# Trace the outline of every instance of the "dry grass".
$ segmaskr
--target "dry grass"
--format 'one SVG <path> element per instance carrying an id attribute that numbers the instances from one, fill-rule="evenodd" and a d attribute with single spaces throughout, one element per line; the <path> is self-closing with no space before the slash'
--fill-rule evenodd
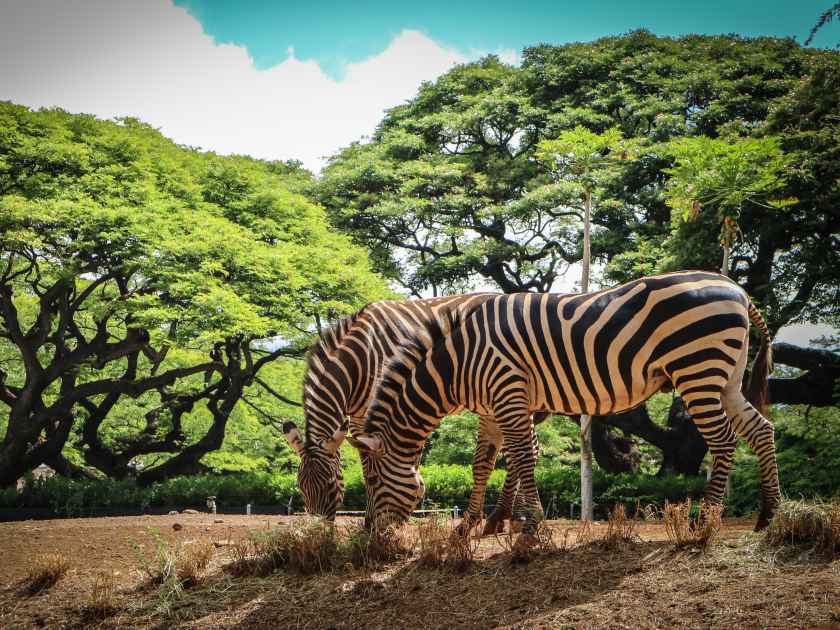
<path id="1" fill-rule="evenodd" d="M 171 544 L 155 529 L 149 527 L 148 532 L 154 543 L 155 551 L 151 560 L 136 542 L 131 542 L 138 565 L 138 570 L 147 585 L 157 586 L 157 609 L 167 615 L 172 607 L 182 596 L 185 589 L 199 584 L 202 580 L 213 556 L 214 548 L 210 541 L 203 540 L 185 544 L 180 541 Z"/>
<path id="2" fill-rule="evenodd" d="M 637 521 L 633 518 L 629 518 L 623 505 L 617 504 L 610 513 L 607 525 L 607 529 L 600 541 L 602 545 L 608 549 L 616 549 L 622 545 L 631 544 L 637 539 L 636 530 Z"/>
<path id="3" fill-rule="evenodd" d="M 695 548 L 703 550 L 707 549 L 717 537 L 721 527 L 723 506 L 714 504 L 708 505 L 701 501 L 697 516 L 692 515 L 692 500 L 688 498 L 685 502 L 676 504 L 666 503 L 662 515 L 662 519 L 667 536 L 676 549 Z"/>
<path id="4" fill-rule="evenodd" d="M 392 527 L 370 533 L 358 522 L 341 527 L 320 519 L 306 517 L 284 526 L 251 533 L 248 537 L 235 542 L 229 547 L 233 561 L 225 569 L 234 575 L 252 575 L 267 576 L 283 568 L 306 575 L 332 572 L 347 565 L 357 568 L 373 568 L 390 561 L 410 555 L 415 545 L 409 541 L 410 530 Z"/>
<path id="5" fill-rule="evenodd" d="M 779 507 L 765 534 L 765 542 L 774 547 L 794 546 L 807 548 L 832 559 L 840 557 L 840 502 L 813 502 L 786 500 Z"/>
<path id="6" fill-rule="evenodd" d="M 25 588 L 30 594 L 34 594 L 50 588 L 66 575 L 70 566 L 69 560 L 63 555 L 56 552 L 37 555 L 30 567 L 25 580 Z"/>
<path id="7" fill-rule="evenodd" d="M 120 608 L 117 596 L 117 585 L 116 576 L 109 572 L 99 572 L 94 578 L 88 598 L 82 609 L 82 615 L 86 623 L 100 621 L 112 615 Z"/>
<path id="8" fill-rule="evenodd" d="M 419 521 L 416 527 L 418 548 L 418 565 L 427 567 L 442 568 L 448 568 L 457 571 L 465 571 L 473 561 L 477 549 L 480 543 L 480 538 L 473 536 L 469 533 L 460 533 L 452 520 L 445 517 L 430 516 Z"/>

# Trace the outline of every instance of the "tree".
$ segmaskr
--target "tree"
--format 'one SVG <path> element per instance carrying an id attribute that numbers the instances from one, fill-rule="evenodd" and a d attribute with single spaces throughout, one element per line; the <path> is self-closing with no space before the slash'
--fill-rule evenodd
<path id="1" fill-rule="evenodd" d="M 740 232 L 738 224 L 741 213 L 748 203 L 769 208 L 780 208 L 796 204 L 796 199 L 774 200 L 768 198 L 787 184 L 786 171 L 792 167 L 792 157 L 781 152 L 779 139 L 774 137 L 725 139 L 715 139 L 699 136 L 671 141 L 666 150 L 675 157 L 675 165 L 665 171 L 671 176 L 664 190 L 669 203 L 677 212 L 675 222 L 695 220 L 705 208 L 713 213 L 713 219 L 720 227 L 719 239 L 723 253 L 720 271 L 722 275 L 730 276 L 730 256 L 732 247 Z"/>
<path id="2" fill-rule="evenodd" d="M 840 16 L 840 3 L 836 3 L 821 14 L 816 23 L 812 28 L 804 43 L 806 46 L 810 44 L 816 35 L 824 26 L 832 21 L 836 17 Z"/>
<path id="3" fill-rule="evenodd" d="M 333 223 L 369 249 L 376 267 L 417 294 L 492 286 L 504 291 L 551 290 L 569 267 L 582 259 L 580 212 L 568 213 L 569 191 L 552 178 L 551 164 L 535 159 L 539 144 L 579 125 L 597 134 L 613 128 L 648 147 L 604 183 L 604 203 L 595 204 L 592 213 L 592 259 L 605 269 L 598 282 L 613 284 L 673 267 L 720 269 L 719 225 L 707 213 L 691 223 L 674 224 L 664 191 L 673 158 L 656 147 L 678 137 L 778 136 L 783 154 L 793 156 L 796 166 L 777 198 L 797 198 L 797 204 L 780 207 L 744 206 L 738 221 L 742 237 L 732 247 L 732 275 L 762 308 L 773 332 L 791 321 L 840 322 L 836 304 L 840 299 L 838 152 L 838 53 L 803 48 L 791 39 L 690 36 L 674 39 L 639 31 L 623 36 L 560 46 L 541 45 L 524 50 L 521 68 L 510 67 L 491 57 L 458 67 L 421 88 L 414 99 L 389 111 L 368 143 L 356 143 L 333 157 L 315 188 Z M 696 429 L 675 410 L 666 427 L 656 425 L 644 411 L 593 419 L 595 456 L 605 469 L 634 470 L 634 456 L 623 440 L 653 435 L 664 450 L 679 444 L 696 444 Z M 696 473 L 702 458 L 668 449 L 662 460 L 679 469 Z"/>
<path id="4" fill-rule="evenodd" d="M 86 462 L 115 477 L 125 476 L 138 457 L 159 453 L 169 456 L 139 473 L 142 483 L 200 469 L 203 456 L 221 447 L 229 418 L 247 390 L 260 386 L 260 371 L 281 357 L 302 355 L 314 316 L 348 311 L 385 292 L 379 280 L 369 273 L 365 254 L 328 230 L 321 210 L 295 192 L 309 179 L 296 165 L 219 157 L 179 147 L 134 119 L 110 122 L 53 111 L 34 112 L 7 103 L 0 106 L 0 353 L 0 401 L 10 410 L 0 451 L 0 485 L 12 484 L 27 470 L 60 456 L 72 430 L 77 432 Z M 135 420 L 115 425 L 115 410 L 132 399 L 146 410 Z M 199 408 L 207 411 L 210 420 L 188 437 L 184 422 Z"/>
<path id="5" fill-rule="evenodd" d="M 611 176 L 617 163 L 627 158 L 631 143 L 625 142 L 619 130 L 612 128 L 599 135 L 579 125 L 572 130 L 561 132 L 557 138 L 540 142 L 537 154 L 539 158 L 550 163 L 555 178 L 560 185 L 568 188 L 572 198 L 578 197 L 583 203 L 583 237 L 581 267 L 581 291 L 585 293 L 589 291 L 591 248 L 590 236 L 593 195 L 602 189 L 604 176 Z M 584 413 L 580 418 L 581 466 L 581 520 L 590 520 L 594 518 L 592 479 L 592 442 L 591 417 Z"/>

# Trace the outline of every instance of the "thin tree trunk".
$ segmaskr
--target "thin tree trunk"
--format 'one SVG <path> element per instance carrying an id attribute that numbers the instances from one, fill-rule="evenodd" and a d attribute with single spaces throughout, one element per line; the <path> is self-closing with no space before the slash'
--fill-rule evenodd
<path id="1" fill-rule="evenodd" d="M 581 464 L 581 521 L 592 521 L 594 516 L 593 497 L 593 473 L 592 466 L 593 454 L 592 449 L 591 416 L 583 413 L 580 418 Z M 590 260 L 590 226 L 591 204 L 591 191 L 586 191 L 584 201 L 585 208 L 582 267 L 581 289 L 584 293 L 588 292 L 589 284 Z"/>

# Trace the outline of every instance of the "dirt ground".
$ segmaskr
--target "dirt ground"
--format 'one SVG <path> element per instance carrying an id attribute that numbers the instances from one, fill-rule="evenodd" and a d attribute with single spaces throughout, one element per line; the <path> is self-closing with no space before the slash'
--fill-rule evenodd
<path id="1" fill-rule="evenodd" d="M 414 559 L 395 562 L 373 572 L 348 567 L 326 575 L 304 576 L 281 572 L 266 578 L 234 577 L 223 569 L 230 562 L 228 542 L 247 535 L 252 530 L 289 522 L 289 517 L 182 515 L 174 516 L 124 517 L 0 523 L 0 628 L 318 628 L 727 628 L 840 628 L 840 561 L 828 562 L 806 556 L 780 556 L 762 547 L 748 520 L 725 521 L 719 541 L 707 552 L 673 550 L 661 523 L 640 523 L 636 542 L 607 549 L 598 544 L 572 544 L 564 551 L 534 551 L 529 563 L 512 563 L 504 538 L 482 538 L 474 562 L 462 572 L 420 567 Z M 153 527 L 171 541 L 212 540 L 218 544 L 206 579 L 190 589 L 165 613 L 160 610 L 155 589 L 143 586 L 133 545 L 151 552 L 155 545 L 148 529 Z M 26 594 L 23 581 L 36 554 L 58 552 L 69 558 L 70 572 L 51 589 L 36 595 Z M 103 619 L 93 620 L 84 612 L 96 575 L 115 574 L 119 607 Z M 551 521 L 556 539 L 574 543 L 576 524 L 568 521 Z M 593 529 L 596 537 L 606 529 L 601 523 Z"/>

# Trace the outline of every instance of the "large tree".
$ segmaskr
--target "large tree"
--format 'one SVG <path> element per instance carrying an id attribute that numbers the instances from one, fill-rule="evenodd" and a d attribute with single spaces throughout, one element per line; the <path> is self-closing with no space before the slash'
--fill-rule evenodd
<path id="1" fill-rule="evenodd" d="M 536 159 L 538 143 L 580 126 L 598 134 L 614 128 L 643 147 L 604 184 L 603 199 L 592 212 L 592 255 L 605 285 L 669 268 L 720 269 L 719 222 L 710 212 L 689 223 L 673 221 L 664 190 L 674 158 L 663 146 L 682 136 L 779 138 L 781 149 L 797 166 L 788 173 L 787 185 L 772 196 L 797 200 L 790 204 L 750 203 L 740 209 L 740 239 L 733 244 L 731 272 L 763 309 L 773 332 L 795 320 L 840 324 L 840 299 L 838 144 L 840 54 L 803 48 L 790 39 L 690 36 L 672 40 L 641 31 L 593 42 L 525 49 L 521 68 L 509 66 L 492 57 L 458 67 L 420 89 L 415 99 L 388 112 L 370 141 L 353 145 L 333 157 L 316 189 L 333 222 L 368 247 L 378 268 L 417 293 L 495 286 L 503 291 L 550 290 L 582 254 L 580 200 L 569 197 L 569 188 L 551 177 L 551 167 Z M 594 419 L 593 434 L 596 458 L 609 470 L 632 470 L 637 457 L 615 430 L 652 441 L 663 450 L 663 469 L 696 473 L 706 449 L 692 424 L 675 406 L 666 426 L 656 425 L 642 408 L 633 414 Z M 683 453 L 686 443 L 699 447 Z"/>
<path id="2" fill-rule="evenodd" d="M 177 146 L 135 119 L 107 122 L 54 110 L 35 112 L 9 104 L 0 104 L 0 359 L 0 403 L 9 410 L 0 451 L 0 485 L 7 485 L 43 461 L 65 466 L 61 452 L 73 431 L 87 463 L 112 476 L 126 476 L 139 456 L 167 454 L 139 474 L 144 483 L 199 469 L 203 456 L 221 447 L 229 417 L 248 392 L 260 388 L 283 397 L 261 378 L 261 372 L 281 356 L 300 356 L 317 319 L 352 310 L 385 292 L 382 283 L 369 272 L 366 253 L 328 230 L 322 210 L 296 192 L 310 177 L 295 164 L 267 163 L 239 157 L 224 158 Z M 188 432 L 185 422 L 199 408 L 207 415 L 203 427 Z M 122 405 L 134 405 L 128 413 L 119 413 Z"/>

